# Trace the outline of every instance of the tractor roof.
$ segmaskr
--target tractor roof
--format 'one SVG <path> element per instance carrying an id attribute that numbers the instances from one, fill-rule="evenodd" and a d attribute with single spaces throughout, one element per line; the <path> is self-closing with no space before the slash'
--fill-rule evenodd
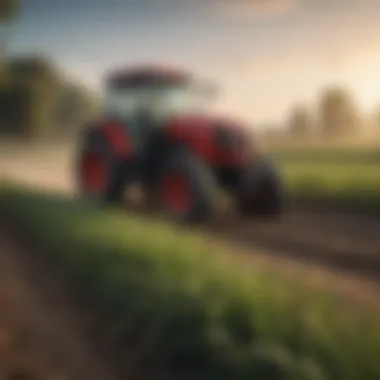
<path id="1" fill-rule="evenodd" d="M 130 68 L 112 71 L 108 76 L 107 81 L 109 86 L 114 87 L 141 87 L 154 84 L 160 84 L 165 85 L 186 83 L 190 81 L 192 76 L 188 71 L 172 67 L 153 65 L 147 65 L 143 66 L 138 66 Z"/>

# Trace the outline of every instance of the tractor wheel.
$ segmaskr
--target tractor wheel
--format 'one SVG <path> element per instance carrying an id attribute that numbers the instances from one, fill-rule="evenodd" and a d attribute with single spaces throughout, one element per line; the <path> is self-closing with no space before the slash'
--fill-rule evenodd
<path id="1" fill-rule="evenodd" d="M 240 212 L 244 215 L 263 217 L 277 217 L 282 213 L 284 201 L 284 192 L 281 179 L 273 163 L 266 159 L 261 159 L 250 162 L 243 170 L 238 196 L 238 204 Z"/>
<path id="2" fill-rule="evenodd" d="M 206 221 L 214 214 L 215 192 L 216 185 L 211 171 L 199 160 L 189 152 L 185 150 L 177 150 L 170 154 L 161 171 L 158 180 L 158 193 L 159 201 L 164 211 L 170 218 L 183 223 L 194 223 Z"/>
<path id="3" fill-rule="evenodd" d="M 77 175 L 77 186 L 80 194 L 85 197 L 100 201 L 115 202 L 117 203 L 122 201 L 126 180 L 126 168 L 128 165 L 117 157 L 109 144 L 99 131 L 92 130 L 85 135 L 79 154 L 76 171 Z"/>

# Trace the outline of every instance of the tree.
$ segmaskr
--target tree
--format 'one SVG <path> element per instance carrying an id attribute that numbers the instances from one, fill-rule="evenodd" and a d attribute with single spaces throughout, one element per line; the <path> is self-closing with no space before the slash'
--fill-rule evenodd
<path id="1" fill-rule="evenodd" d="M 7 60 L 4 66 L 6 72 L 0 80 L 0 134 L 8 134 L 28 138 L 32 138 L 47 135 L 53 136 L 58 133 L 71 133 L 76 132 L 76 127 L 82 125 L 97 112 L 98 100 L 95 94 L 76 81 L 70 81 L 61 69 L 52 61 L 45 56 L 31 55 L 13 57 Z"/>
<path id="2" fill-rule="evenodd" d="M 83 85 L 79 83 L 68 80 L 61 87 L 59 94 L 59 99 L 57 105 L 57 113 L 56 115 L 58 128 L 60 128 L 63 133 L 69 134 L 74 132 L 95 115 L 99 107 L 99 100 L 95 93 L 92 92 Z"/>
<path id="3" fill-rule="evenodd" d="M 308 110 L 305 106 L 301 105 L 297 105 L 291 112 L 288 123 L 288 129 L 291 134 L 295 136 L 304 136 L 311 132 L 312 124 L 312 118 Z"/>
<path id="4" fill-rule="evenodd" d="M 322 133 L 326 135 L 339 135 L 339 136 L 351 133 L 357 131 L 360 126 L 360 119 L 357 107 L 349 91 L 338 87 L 328 89 L 322 94 L 319 105 L 319 126 Z"/>
<path id="5" fill-rule="evenodd" d="M 48 83 L 53 81 L 53 82 L 58 80 L 60 76 L 59 70 L 56 66 L 54 62 L 44 56 L 34 55 L 25 55 L 27 56 L 20 55 L 22 56 L 17 56 L 7 61 L 7 67 L 9 75 L 15 80 L 22 82 L 44 82 Z"/>
<path id="6" fill-rule="evenodd" d="M 19 12 L 19 0 L 0 0 L 0 29 L 1 27 L 0 34 L 0 59 L 3 60 L 6 56 L 7 52 L 8 38 L 8 33 L 10 25 L 17 16 Z"/>
<path id="7" fill-rule="evenodd" d="M 57 69 L 53 63 L 45 57 L 35 56 L 19 56 L 6 61 L 7 80 L 3 81 L 0 87 L 0 93 L 1 97 L 0 106 L 0 126 L 2 131 L 8 133 L 19 136 L 30 137 L 41 135 L 53 127 L 51 114 L 55 105 L 60 82 L 60 76 Z"/>

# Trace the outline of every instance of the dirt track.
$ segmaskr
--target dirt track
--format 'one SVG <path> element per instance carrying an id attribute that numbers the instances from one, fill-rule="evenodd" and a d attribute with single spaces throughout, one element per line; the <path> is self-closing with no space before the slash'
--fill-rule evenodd
<path id="1" fill-rule="evenodd" d="M 131 347 L 114 332 L 107 319 L 84 299 L 80 298 L 59 272 L 59 268 L 48 265 L 34 248 L 30 246 L 30 242 L 24 240 L 21 231 L 8 223 L 4 226 L 2 217 L 0 235 L 0 380 L 109 380 L 132 379 L 136 380 L 170 378 L 157 368 L 146 367 L 141 360 L 141 353 L 138 346 Z"/>
<path id="2" fill-rule="evenodd" d="M 66 291 L 52 274 L 40 265 L 36 257 L 27 256 L 19 244 L 15 244 L 15 239 L 11 239 L 8 234 L 9 229 L 5 229 L 8 235 L 2 233 L 0 237 L 0 354 L 0 380 L 77 380 L 89 378 L 96 380 L 107 380 L 116 379 L 109 369 L 102 365 L 103 360 L 83 334 L 84 329 L 85 315 L 80 314 Z"/>
<path id="3" fill-rule="evenodd" d="M 354 278 L 358 281 L 371 281 L 370 288 L 378 287 L 380 283 L 380 220 L 373 219 L 358 215 L 321 212 L 309 212 L 308 210 L 291 208 L 279 222 L 258 223 L 231 219 L 228 224 L 219 225 L 206 231 L 207 235 L 235 248 L 239 247 L 239 252 L 245 252 L 245 257 L 249 259 L 253 254 L 283 265 L 298 266 L 301 272 L 305 272 L 305 268 L 318 268 L 326 273 L 330 273 L 336 280 L 337 276 L 349 276 L 352 282 Z M 34 187 L 41 187 L 71 193 L 70 153 L 67 148 L 58 145 L 49 152 L 42 150 L 37 147 L 26 152 L 24 147 L 15 149 L 9 145 L 0 147 L 0 176 L 15 179 Z"/>

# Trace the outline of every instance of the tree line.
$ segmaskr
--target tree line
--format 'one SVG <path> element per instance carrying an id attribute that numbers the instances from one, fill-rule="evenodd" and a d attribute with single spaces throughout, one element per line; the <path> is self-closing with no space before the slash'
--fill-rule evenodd
<path id="1" fill-rule="evenodd" d="M 29 138 L 36 137 L 48 134 L 53 135 L 70 133 L 89 118 L 96 112 L 98 103 L 97 96 L 84 86 L 71 79 L 52 62 L 45 58 L 34 56 L 24 56 L 3 60 L 0 69 L 0 133 Z"/>
<path id="2" fill-rule="evenodd" d="M 69 134 L 94 114 L 98 106 L 97 96 L 80 83 L 69 78 L 55 63 L 44 57 L 37 56 L 8 57 L 9 28 L 17 19 L 21 11 L 20 0 L 0 0 L 0 135 L 8 135 L 30 138 L 45 135 Z"/>
<path id="3" fill-rule="evenodd" d="M 375 109 L 372 115 L 364 115 L 360 110 L 352 94 L 347 89 L 340 87 L 328 87 L 320 96 L 316 107 L 310 107 L 304 104 L 295 104 L 288 115 L 287 124 L 287 132 L 292 135 L 301 137 L 313 135 L 318 135 L 328 137 L 340 137 L 350 135 L 352 136 L 358 133 L 364 128 L 368 128 L 372 127 L 380 132 L 380 113 L 378 109 Z"/>

